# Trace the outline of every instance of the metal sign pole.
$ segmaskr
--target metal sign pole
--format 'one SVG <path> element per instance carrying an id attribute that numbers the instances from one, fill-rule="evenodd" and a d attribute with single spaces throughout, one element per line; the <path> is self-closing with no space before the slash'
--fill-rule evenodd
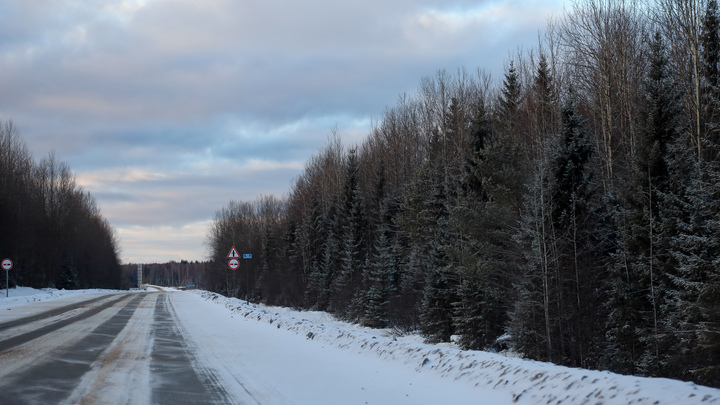
<path id="1" fill-rule="evenodd" d="M 236 276 L 236 272 L 239 266 L 239 262 L 237 258 L 233 257 L 228 262 L 228 266 L 232 272 L 233 275 L 232 280 L 232 290 L 230 290 L 230 286 L 228 286 L 229 292 L 234 297 L 239 298 L 239 291 L 237 287 Z"/>
<path id="2" fill-rule="evenodd" d="M 3 259 L 0 263 L 0 267 L 2 267 L 2 269 L 6 271 L 6 298 L 9 297 L 9 270 L 13 269 L 13 264 L 12 260 L 5 258 L 7 259 Z"/>
<path id="3" fill-rule="evenodd" d="M 243 259 L 245 259 L 246 265 L 246 292 L 245 290 L 246 296 L 245 294 L 246 300 L 246 304 L 249 304 L 249 291 L 250 293 L 249 284 L 249 262 L 246 260 L 252 258 L 252 254 L 243 254 Z"/>

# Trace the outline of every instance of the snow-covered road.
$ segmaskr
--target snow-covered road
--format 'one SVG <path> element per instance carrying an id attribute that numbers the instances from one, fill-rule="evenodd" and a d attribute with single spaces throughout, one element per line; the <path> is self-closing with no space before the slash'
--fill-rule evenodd
<path id="1" fill-rule="evenodd" d="M 0 324 L 0 403 L 17 404 L 89 403 L 164 403 L 185 404 L 208 403 L 231 403 L 220 386 L 195 368 L 183 336 L 178 333 L 177 319 L 171 310 L 165 293 L 143 294 L 121 294 L 104 295 L 38 312 L 24 307 L 20 309 L 33 314 Z M 47 307 L 50 302 L 46 302 L 36 308 Z"/>
<path id="2" fill-rule="evenodd" d="M 481 352 L 461 351 L 449 345 L 426 345 L 416 335 L 396 336 L 389 330 L 373 330 L 333 320 L 328 314 L 258 306 L 203 291 L 131 293 L 99 291 L 66 292 L 42 291 L 14 298 L 12 289 L 10 298 L 0 298 L 0 403 L 193 404 L 478 404 L 720 404 L 720 390 L 672 380 L 631 377 L 602 372 L 573 369 Z"/>

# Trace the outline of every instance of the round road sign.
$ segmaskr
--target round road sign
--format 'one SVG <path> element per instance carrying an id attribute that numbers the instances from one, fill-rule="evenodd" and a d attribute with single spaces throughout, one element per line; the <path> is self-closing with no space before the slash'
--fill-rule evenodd
<path id="1" fill-rule="evenodd" d="M 239 267 L 239 261 L 237 258 L 233 258 L 229 260 L 228 265 L 230 269 L 235 270 Z"/>
<path id="2" fill-rule="evenodd" d="M 12 269 L 13 265 L 13 264 L 12 260 L 8 259 L 3 259 L 1 263 L 1 267 L 5 270 L 8 271 Z"/>

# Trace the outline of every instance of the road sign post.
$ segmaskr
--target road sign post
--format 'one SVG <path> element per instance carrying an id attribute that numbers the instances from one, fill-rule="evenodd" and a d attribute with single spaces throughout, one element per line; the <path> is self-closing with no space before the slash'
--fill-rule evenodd
<path id="1" fill-rule="evenodd" d="M 246 260 L 246 303 L 249 304 L 249 272 L 248 263 Z M 252 254 L 243 254 L 243 259 L 250 259 L 252 258 Z"/>
<path id="2" fill-rule="evenodd" d="M 6 272 L 6 297 L 9 297 L 9 270 L 11 270 L 13 266 L 13 263 L 11 259 L 3 259 L 0 265 Z"/>
<path id="3" fill-rule="evenodd" d="M 234 245 L 233 245 L 230 251 L 227 256 L 228 260 L 228 267 L 232 270 L 233 278 L 233 291 L 232 295 L 235 296 L 236 294 L 237 283 L 236 282 L 236 274 L 235 270 L 239 267 L 239 262 L 238 258 L 240 257 Z"/>

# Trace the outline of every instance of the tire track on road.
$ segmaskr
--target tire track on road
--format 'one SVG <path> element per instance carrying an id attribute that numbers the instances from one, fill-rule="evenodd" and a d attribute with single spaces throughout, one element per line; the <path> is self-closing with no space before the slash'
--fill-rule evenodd
<path id="1" fill-rule="evenodd" d="M 21 326 L 26 324 L 56 316 L 74 310 L 101 300 L 109 298 L 111 295 L 109 294 L 60 307 L 25 317 L 2 323 L 0 323 L 0 332 L 13 327 Z"/>
<path id="2" fill-rule="evenodd" d="M 152 342 L 151 331 L 156 303 L 159 293 L 147 293 L 145 299 L 140 303 L 124 329 L 117 335 L 115 339 L 93 364 L 91 370 L 83 376 L 78 386 L 72 394 L 64 404 L 111 405 L 133 405 L 150 404 L 150 362 Z"/>
<path id="3" fill-rule="evenodd" d="M 75 316 L 53 323 L 32 331 L 1 341 L 0 342 L 0 353 L 7 350 L 35 339 L 57 330 L 71 324 L 88 318 L 99 313 L 108 308 L 124 300 L 128 300 L 131 296 L 124 295 L 119 298 L 105 303 L 96 307 L 91 308 Z"/>
<path id="4" fill-rule="evenodd" d="M 147 296 L 138 294 L 113 316 L 101 324 L 86 336 L 67 348 L 55 359 L 37 364 L 19 373 L 9 381 L 5 381 L 0 388 L 3 403 L 22 405 L 27 404 L 39 404 L 60 403 L 71 395 L 79 383 L 84 374 L 90 370 L 93 364 L 124 328 L 141 302 Z M 125 296 L 102 306 L 106 308 L 130 297 Z"/>

